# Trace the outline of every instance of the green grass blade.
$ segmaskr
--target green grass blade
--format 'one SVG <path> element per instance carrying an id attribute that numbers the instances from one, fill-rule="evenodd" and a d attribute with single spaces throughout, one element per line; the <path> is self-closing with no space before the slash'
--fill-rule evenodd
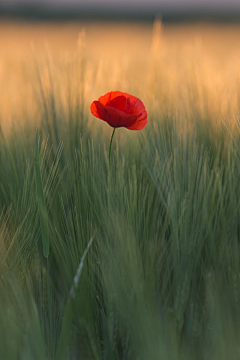
<path id="1" fill-rule="evenodd" d="M 46 206 L 44 197 L 42 181 L 40 165 L 39 147 L 38 144 L 38 129 L 36 134 L 35 151 L 35 174 L 36 178 L 37 196 L 39 212 L 41 231 L 42 238 L 43 252 L 44 256 L 47 258 L 49 254 L 49 234 L 48 219 Z"/>
<path id="2" fill-rule="evenodd" d="M 84 264 L 85 259 L 90 248 L 92 244 L 94 238 L 92 237 L 89 242 L 84 252 L 82 257 L 78 268 L 74 278 L 73 284 L 70 291 L 69 296 L 64 312 L 63 320 L 61 330 L 60 337 L 58 343 L 56 354 L 56 360 L 64 360 L 66 357 L 67 350 L 72 324 L 73 314 L 74 316 L 73 309 L 74 305 L 73 304 L 74 299 L 76 294 L 75 293 L 76 290 L 80 279 Z"/>
<path id="3" fill-rule="evenodd" d="M 64 360 L 66 357 L 67 350 L 72 324 L 73 315 L 73 311 L 72 302 L 68 301 L 65 308 L 63 320 L 61 329 L 61 333 L 60 336 L 56 353 L 56 360 Z"/>

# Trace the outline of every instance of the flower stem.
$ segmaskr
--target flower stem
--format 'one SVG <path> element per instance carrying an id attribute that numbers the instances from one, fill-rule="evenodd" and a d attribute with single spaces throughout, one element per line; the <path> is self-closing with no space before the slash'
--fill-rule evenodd
<path id="1" fill-rule="evenodd" d="M 110 166 L 110 162 L 111 150 L 112 142 L 113 138 L 116 128 L 114 128 L 112 133 L 110 142 L 109 151 L 109 164 Z"/>

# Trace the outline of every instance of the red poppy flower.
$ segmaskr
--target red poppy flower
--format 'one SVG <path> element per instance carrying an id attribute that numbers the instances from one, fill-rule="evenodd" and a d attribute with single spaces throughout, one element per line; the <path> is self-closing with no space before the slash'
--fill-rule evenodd
<path id="1" fill-rule="evenodd" d="M 123 92 L 117 91 L 112 91 L 100 97 L 97 101 L 93 101 L 90 107 L 91 113 L 98 118 L 106 122 L 111 126 L 115 128 L 120 127 L 125 127 L 130 130 L 141 130 L 146 126 L 147 122 L 147 113 L 144 105 L 141 100 L 136 97 Z"/>

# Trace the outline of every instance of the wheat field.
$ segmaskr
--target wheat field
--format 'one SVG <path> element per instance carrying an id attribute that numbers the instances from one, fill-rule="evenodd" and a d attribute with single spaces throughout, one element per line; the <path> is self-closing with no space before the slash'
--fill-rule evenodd
<path id="1" fill-rule="evenodd" d="M 148 23 L 93 23 L 85 22 L 60 24 L 56 23 L 32 23 L 1 21 L 0 26 L 0 42 L 1 48 L 0 59 L 1 111 L 2 123 L 9 122 L 9 117 L 23 110 L 31 112 L 35 110 L 36 100 L 33 88 L 36 81 L 36 66 L 41 69 L 42 86 L 47 88 L 49 84 L 49 71 L 59 91 L 65 92 L 69 82 L 71 87 L 79 87 L 80 79 L 75 76 L 83 60 L 86 91 L 86 101 L 90 102 L 100 94 L 111 89 L 131 90 L 144 95 L 144 101 L 152 100 L 158 101 L 162 109 L 165 103 L 181 112 L 191 112 L 192 104 L 202 113 L 206 110 L 214 113 L 215 117 L 227 119 L 231 118 L 237 105 L 239 76 L 239 66 L 238 62 L 240 49 L 238 42 L 240 26 L 236 25 L 222 25 L 205 23 L 181 24 L 183 25 L 166 24 L 162 25 L 160 21 L 154 24 Z"/>
<path id="2" fill-rule="evenodd" d="M 87 22 L 57 23 L 0 21 L 0 292 L 0 360 L 193 360 L 226 360 L 239 358 L 240 314 L 239 241 L 240 217 L 240 172 L 239 168 L 240 142 L 239 114 L 240 110 L 240 24 L 201 23 L 163 23 L 157 18 L 154 23 L 142 22 Z M 140 97 L 148 112 L 148 124 L 142 131 L 132 131 L 122 128 L 116 130 L 109 163 L 108 150 L 112 128 L 90 114 L 90 103 L 111 90 L 119 90 Z"/>

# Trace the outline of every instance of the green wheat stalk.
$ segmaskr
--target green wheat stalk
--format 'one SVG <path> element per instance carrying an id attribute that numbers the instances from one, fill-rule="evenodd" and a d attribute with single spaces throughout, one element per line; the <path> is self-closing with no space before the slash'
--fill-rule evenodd
<path id="1" fill-rule="evenodd" d="M 38 129 L 36 134 L 35 151 L 35 173 L 36 179 L 37 195 L 39 214 L 41 230 L 42 243 L 43 249 L 43 255 L 47 258 L 48 258 L 49 252 L 49 234 L 48 219 L 47 212 L 44 195 L 43 190 L 42 179 L 41 175 L 40 162 L 39 152 L 38 137 Z"/>

